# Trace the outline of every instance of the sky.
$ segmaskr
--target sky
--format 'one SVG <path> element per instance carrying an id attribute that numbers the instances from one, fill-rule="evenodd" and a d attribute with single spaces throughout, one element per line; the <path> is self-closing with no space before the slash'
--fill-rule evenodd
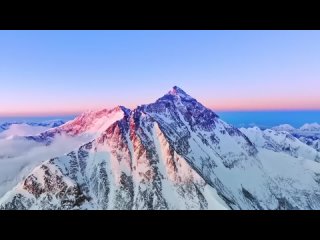
<path id="1" fill-rule="evenodd" d="M 218 111 L 306 110 L 320 110 L 320 31 L 170 31 L 0 31 L 0 116 L 28 116 L 76 114 L 89 109 L 111 108 L 121 104 L 132 109 L 138 105 L 150 103 L 167 93 L 173 86 L 177 85 L 206 106 Z"/>

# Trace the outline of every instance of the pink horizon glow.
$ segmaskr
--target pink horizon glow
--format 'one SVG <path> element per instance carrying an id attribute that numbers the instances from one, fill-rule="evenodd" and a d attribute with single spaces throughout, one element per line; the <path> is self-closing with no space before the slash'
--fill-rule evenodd
<path id="1" fill-rule="evenodd" d="M 216 100 L 208 102 L 199 100 L 201 103 L 214 111 L 280 111 L 313 110 L 320 110 L 320 106 L 319 101 L 315 100 L 286 99 L 243 99 L 239 100 L 235 99 L 225 99 L 224 101 Z M 77 115 L 89 110 L 112 109 L 118 105 L 113 105 L 101 106 L 91 106 L 82 107 L 64 107 L 64 109 L 36 109 L 28 108 L 28 110 L 20 111 L 9 110 L 5 111 L 0 111 L 0 116 L 54 116 Z M 132 104 L 126 105 L 122 105 L 130 109 L 136 108 L 139 105 L 130 103 Z"/>

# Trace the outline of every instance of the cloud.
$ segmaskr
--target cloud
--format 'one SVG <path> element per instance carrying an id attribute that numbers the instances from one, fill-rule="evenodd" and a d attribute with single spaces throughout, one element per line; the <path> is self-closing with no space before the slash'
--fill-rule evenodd
<path id="1" fill-rule="evenodd" d="M 28 174 L 32 171 L 32 169 L 41 163 L 54 157 L 57 157 L 67 153 L 87 142 L 89 140 L 82 137 L 72 137 L 63 135 L 55 137 L 54 141 L 49 146 L 19 137 L 8 139 L 0 139 L 0 197 L 2 197 L 6 192 L 10 190 Z"/>
<path id="2" fill-rule="evenodd" d="M 11 138 L 14 136 L 30 136 L 39 134 L 49 129 L 49 127 L 37 126 L 33 126 L 23 123 L 21 124 L 13 124 L 6 130 L 0 133 L 0 139 L 5 138 Z"/>

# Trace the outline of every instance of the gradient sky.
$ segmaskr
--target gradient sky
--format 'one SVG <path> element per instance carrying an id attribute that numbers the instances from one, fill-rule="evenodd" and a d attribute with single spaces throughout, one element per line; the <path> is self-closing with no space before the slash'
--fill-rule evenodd
<path id="1" fill-rule="evenodd" d="M 228 110 L 267 110 L 320 109 L 320 31 L 0 31 L 0 115 L 38 115 L 71 114 L 90 109 L 107 108 L 122 105 L 132 108 L 140 104 L 149 103 L 160 97 L 176 84 L 205 105 L 217 111 Z"/>

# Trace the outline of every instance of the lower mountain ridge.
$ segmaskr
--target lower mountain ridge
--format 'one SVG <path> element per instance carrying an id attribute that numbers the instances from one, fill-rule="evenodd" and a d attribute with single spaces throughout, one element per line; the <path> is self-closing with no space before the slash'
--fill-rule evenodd
<path id="1" fill-rule="evenodd" d="M 318 152 L 288 133 L 261 132 L 257 130 L 238 129 L 224 122 L 212 111 L 201 104 L 178 87 L 174 87 L 169 92 L 152 104 L 142 105 L 131 111 L 122 107 L 117 107 L 119 114 L 107 113 L 116 116 L 108 119 L 106 124 L 99 123 L 99 129 L 89 142 L 66 154 L 46 161 L 37 167 L 20 183 L 0 199 L 0 209 L 162 209 L 312 209 L 320 209 L 320 166 Z M 92 123 L 94 119 L 88 121 L 83 114 L 80 122 Z M 73 130 L 69 122 L 68 131 L 77 134 L 79 130 Z M 59 129 L 67 128 L 63 124 Z M 86 132 L 87 128 L 80 132 Z"/>

